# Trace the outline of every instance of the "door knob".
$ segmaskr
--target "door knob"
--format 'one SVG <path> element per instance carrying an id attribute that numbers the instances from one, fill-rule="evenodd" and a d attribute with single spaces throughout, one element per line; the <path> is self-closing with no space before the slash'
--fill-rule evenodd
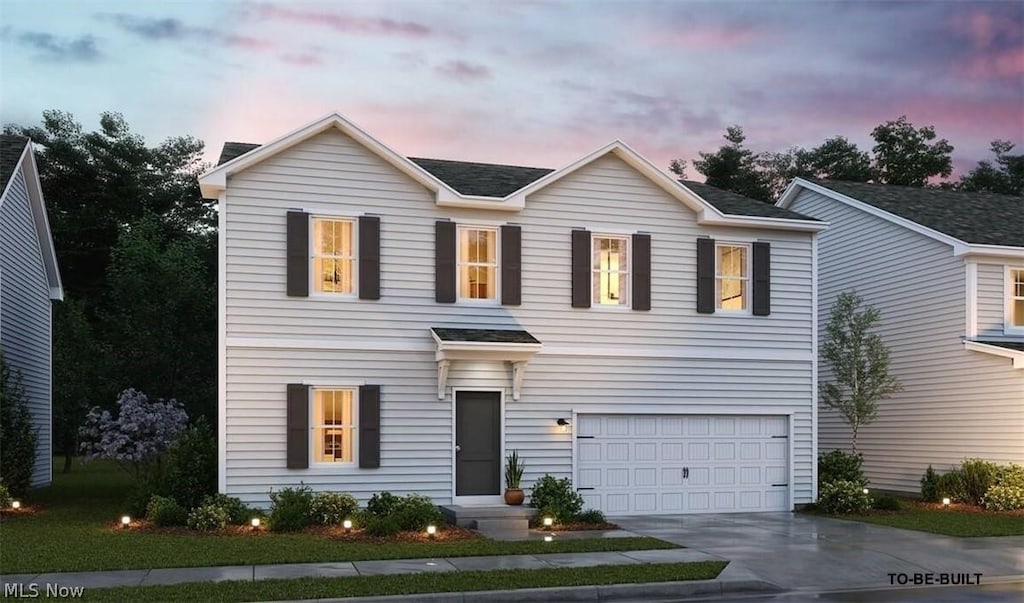
<path id="1" fill-rule="evenodd" d="M 461 452 L 461 446 L 457 445 L 455 447 L 455 451 L 456 453 Z"/>

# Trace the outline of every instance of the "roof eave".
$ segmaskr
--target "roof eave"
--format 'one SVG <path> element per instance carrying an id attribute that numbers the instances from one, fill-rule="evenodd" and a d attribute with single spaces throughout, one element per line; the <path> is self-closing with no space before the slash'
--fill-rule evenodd
<path id="1" fill-rule="evenodd" d="M 975 351 L 1005 358 L 1010 358 L 1014 369 L 1024 369 L 1024 352 L 971 340 L 964 340 L 963 345 L 966 350 Z"/>
<path id="2" fill-rule="evenodd" d="M 47 214 L 32 141 L 27 140 L 10 179 L 5 184 L 0 202 L 6 197 L 14 179 L 13 174 L 21 173 L 29 196 L 29 202 L 42 260 L 47 280 L 48 295 L 51 300 L 64 301 L 64 292 L 51 231 Z"/>

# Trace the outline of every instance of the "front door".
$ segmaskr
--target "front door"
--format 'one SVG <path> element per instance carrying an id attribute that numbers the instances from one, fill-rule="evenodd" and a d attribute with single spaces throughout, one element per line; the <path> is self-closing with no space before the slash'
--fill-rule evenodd
<path id="1" fill-rule="evenodd" d="M 456 391 L 455 403 L 455 496 L 462 497 L 496 496 L 500 494 L 501 444 L 501 393 L 496 391 Z"/>

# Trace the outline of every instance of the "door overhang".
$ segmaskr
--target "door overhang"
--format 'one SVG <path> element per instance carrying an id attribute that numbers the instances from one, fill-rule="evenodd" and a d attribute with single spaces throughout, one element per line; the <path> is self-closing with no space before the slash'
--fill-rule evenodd
<path id="1" fill-rule="evenodd" d="M 513 400 L 519 400 L 527 365 L 533 355 L 540 351 L 543 344 L 526 330 L 494 329 L 471 329 L 440 327 L 431 327 L 430 332 L 437 345 L 436 351 L 438 399 L 444 399 L 451 362 L 463 360 L 489 360 L 509 363 L 512 372 L 511 377 Z"/>

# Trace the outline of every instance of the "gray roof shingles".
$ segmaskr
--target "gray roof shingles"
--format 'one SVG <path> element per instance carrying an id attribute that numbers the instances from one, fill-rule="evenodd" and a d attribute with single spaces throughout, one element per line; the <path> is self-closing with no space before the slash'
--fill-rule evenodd
<path id="1" fill-rule="evenodd" d="M 524 330 L 459 328 L 432 327 L 431 329 L 442 341 L 463 342 L 502 343 L 537 344 L 542 343 L 528 332 Z"/>
<path id="2" fill-rule="evenodd" d="M 1024 247 L 1024 197 L 981 192 L 963 192 L 940 189 L 824 180 L 810 180 L 816 184 L 968 243 L 990 245 Z"/>
<path id="3" fill-rule="evenodd" d="M 0 188 L 5 187 L 12 176 L 20 158 L 29 139 L 25 137 L 11 134 L 2 134 L 0 137 Z"/>
<path id="4" fill-rule="evenodd" d="M 410 160 L 461 194 L 485 197 L 504 197 L 551 173 L 553 169 L 410 157 Z M 686 186 L 721 212 L 730 215 L 817 221 L 807 216 L 701 183 L 690 181 L 682 181 Z M 218 165 L 236 158 L 260 146 L 252 143 L 226 142 L 223 148 Z"/>

